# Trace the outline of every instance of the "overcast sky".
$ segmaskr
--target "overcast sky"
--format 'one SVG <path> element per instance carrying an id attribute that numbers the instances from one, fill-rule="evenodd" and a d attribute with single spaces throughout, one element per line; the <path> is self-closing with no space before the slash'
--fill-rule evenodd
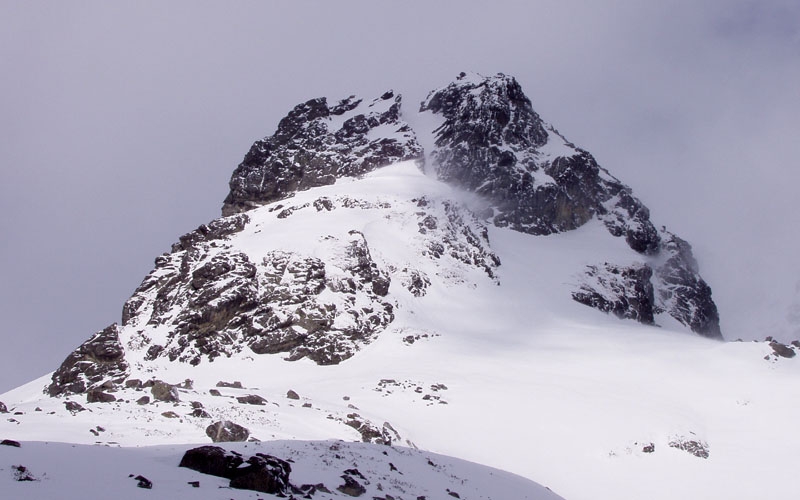
<path id="1" fill-rule="evenodd" d="M 373 98 L 390 87 L 403 94 L 410 112 L 430 89 L 446 84 L 462 70 L 516 75 L 538 112 L 572 141 L 590 151 L 649 206 L 655 224 L 664 225 L 691 242 L 719 306 L 725 338 L 800 337 L 797 185 L 800 153 L 800 3 L 794 0 L 563 1 L 256 1 L 19 2 L 0 0 L 0 260 L 0 393 L 56 368 L 68 353 L 95 332 L 120 318 L 121 306 L 152 267 L 153 259 L 184 233 L 218 216 L 230 175 L 253 141 L 273 132 L 278 120 L 296 103 L 322 95 L 337 99 L 354 93 Z"/>

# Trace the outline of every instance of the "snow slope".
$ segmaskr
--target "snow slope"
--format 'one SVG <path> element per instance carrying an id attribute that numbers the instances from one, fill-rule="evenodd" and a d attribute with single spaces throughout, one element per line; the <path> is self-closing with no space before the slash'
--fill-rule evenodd
<path id="1" fill-rule="evenodd" d="M 180 402 L 135 403 L 150 390 L 132 387 L 115 391 L 115 403 L 87 403 L 85 394 L 51 399 L 43 394 L 49 375 L 0 396 L 11 412 L 0 421 L 0 437 L 24 441 L 21 450 L 0 448 L 3 488 L 19 452 L 35 475 L 38 467 L 55 479 L 34 484 L 13 483 L 14 491 L 45 491 L 62 476 L 52 459 L 72 461 L 65 445 L 28 443 L 32 441 L 123 446 L 123 450 L 78 447 L 76 453 L 109 468 L 118 460 L 127 465 L 122 483 L 132 482 L 126 474 L 144 474 L 176 494 L 189 478 L 185 470 L 174 485 L 160 469 L 147 469 L 155 463 L 175 464 L 185 445 L 210 442 L 204 430 L 212 421 L 227 418 L 250 429 L 251 436 L 276 453 L 297 453 L 320 444 L 288 443 L 282 440 L 363 440 L 365 428 L 391 438 L 394 447 L 347 448 L 369 456 L 384 450 L 414 459 L 420 456 L 395 445 L 444 454 L 501 469 L 537 481 L 570 500 L 593 499 L 755 498 L 796 499 L 796 489 L 790 481 L 800 464 L 800 438 L 792 430 L 800 417 L 800 361 L 774 356 L 768 343 L 715 342 L 674 327 L 652 327 L 619 320 L 577 303 L 570 299 L 580 269 L 595 262 L 645 260 L 595 220 L 574 231 L 538 237 L 490 226 L 491 247 L 501 263 L 493 275 L 454 259 L 419 257 L 426 240 L 405 229 L 416 228 L 412 200 L 477 202 L 422 174 L 413 162 L 380 169 L 360 179 L 346 179 L 304 192 L 281 202 L 286 207 L 301 207 L 282 219 L 270 204 L 250 212 L 251 222 L 227 242 L 255 259 L 274 249 L 324 255 L 323 238 L 360 230 L 368 241 L 373 259 L 383 267 L 415 266 L 431 278 L 424 296 L 415 296 L 393 279 L 389 294 L 397 318 L 350 358 L 335 366 L 320 366 L 306 358 L 288 363 L 282 354 L 257 355 L 245 350 L 194 366 L 161 358 L 146 362 L 141 351 L 126 346 L 133 379 L 159 379 L 179 385 Z M 363 207 L 320 212 L 305 206 L 322 197 L 345 197 L 370 202 Z M 493 482 L 491 488 L 512 488 L 495 498 L 522 498 L 519 491 L 541 492 L 518 478 Z M 267 400 L 265 405 L 243 404 L 235 398 L 256 394 Z M 200 403 L 209 417 L 194 417 L 192 402 Z M 66 400 L 78 402 L 86 411 L 68 412 Z M 242 388 L 217 387 L 219 381 L 241 382 Z M 123 345 L 136 333 L 124 327 L 121 334 Z M 478 489 L 460 498 L 481 498 L 487 491 Z M 458 467 L 456 477 L 472 477 L 473 472 Z M 287 398 L 288 390 L 296 391 L 300 399 Z"/>
<path id="2" fill-rule="evenodd" d="M 217 499 L 221 498 L 254 499 L 273 496 L 258 492 L 231 488 L 228 480 L 177 467 L 186 447 L 178 446 L 153 446 L 141 448 L 120 448 L 52 443 L 25 443 L 19 448 L 0 446 L 0 488 L 5 498 L 50 499 L 55 498 L 108 499 L 111 491 L 116 499 L 167 498 Z M 226 448 L 247 455 L 259 452 L 291 459 L 291 479 L 297 486 L 322 484 L 332 492 L 316 491 L 314 498 L 349 497 L 335 488 L 343 483 L 343 471 L 358 468 L 357 478 L 365 489 L 366 498 L 452 498 L 450 491 L 462 498 L 553 500 L 560 498 L 545 488 L 521 477 L 468 462 L 431 453 L 395 447 L 391 448 L 359 443 L 296 441 L 274 441 L 264 444 L 228 444 Z M 13 466 L 23 464 L 30 481 L 20 481 L 13 479 L 20 471 Z M 151 482 L 151 488 L 137 487 L 139 475 Z"/>

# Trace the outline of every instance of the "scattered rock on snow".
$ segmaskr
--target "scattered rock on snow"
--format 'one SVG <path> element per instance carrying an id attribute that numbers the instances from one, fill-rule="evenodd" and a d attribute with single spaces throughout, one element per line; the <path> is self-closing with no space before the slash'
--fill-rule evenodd
<path id="1" fill-rule="evenodd" d="M 22 482 L 35 481 L 39 481 L 28 469 L 28 468 L 22 465 L 14 465 L 12 467 L 14 479 L 16 481 Z"/>
<path id="2" fill-rule="evenodd" d="M 668 444 L 668 445 L 673 448 L 679 449 L 687 452 L 697 457 L 705 459 L 709 458 L 710 452 L 709 447 L 707 443 L 703 441 L 694 439 L 690 439 L 682 437 L 673 437 Z"/>
<path id="3" fill-rule="evenodd" d="M 79 412 L 87 410 L 77 402 L 69 401 L 65 401 L 65 407 L 68 411 L 74 415 L 78 413 Z"/>
<path id="4" fill-rule="evenodd" d="M 231 383 L 229 382 L 221 381 L 216 382 L 216 387 L 242 389 L 243 387 L 241 382 L 239 381 L 235 381 Z"/>
<path id="5" fill-rule="evenodd" d="M 298 394 L 293 390 L 289 390 L 287 393 L 287 398 L 289 399 L 298 400 L 300 399 Z"/>
<path id="6" fill-rule="evenodd" d="M 335 488 L 340 492 L 349 496 L 356 497 L 360 496 L 366 493 L 366 488 L 352 477 L 349 475 L 342 475 L 341 477 L 345 482 L 341 485 Z"/>

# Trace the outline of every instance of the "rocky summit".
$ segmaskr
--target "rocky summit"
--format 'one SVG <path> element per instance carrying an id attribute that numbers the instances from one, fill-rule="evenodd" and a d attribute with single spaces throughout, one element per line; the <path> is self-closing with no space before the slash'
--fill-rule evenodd
<path id="1" fill-rule="evenodd" d="M 607 313 L 653 326 L 666 316 L 702 336 L 721 339 L 718 314 L 709 287 L 701 277 L 689 243 L 651 222 L 649 209 L 587 151 L 580 149 L 540 118 L 515 78 L 501 74 L 490 77 L 463 73 L 453 82 L 429 93 L 418 111 L 438 123 L 427 142 L 404 119 L 401 96 L 390 90 L 372 101 L 352 96 L 330 105 L 325 97 L 299 104 L 280 122 L 274 135 L 255 142 L 233 173 L 221 217 L 180 237 L 168 253 L 163 254 L 124 306 L 121 321 L 102 330 L 70 354 L 54 375 L 46 392 L 54 396 L 112 389 L 131 377 L 145 377 L 149 363 L 159 360 L 197 365 L 223 357 L 279 354 L 291 362 L 305 358 L 319 365 L 338 364 L 354 355 L 388 329 L 404 331 L 431 289 L 438 294 L 452 286 L 504 285 L 497 273 L 502 264 L 490 241 L 492 231 L 512 231 L 534 238 L 571 232 L 591 224 L 605 228 L 607 238 L 623 240 L 629 250 L 613 260 L 586 261 L 563 279 L 573 284 L 563 296 Z M 412 162 L 417 173 L 407 190 L 397 193 L 374 173 L 404 162 Z M 367 176 L 369 188 L 353 188 Z M 433 144 L 431 151 L 423 151 L 421 144 Z"/>
<path id="2" fill-rule="evenodd" d="M 389 90 L 370 102 L 351 96 L 330 107 L 326 98 L 313 99 L 298 105 L 279 123 L 276 133 L 255 143 L 232 175 L 229 194 L 224 201 L 222 213 L 226 215 L 242 212 L 267 203 L 289 197 L 295 192 L 334 183 L 337 178 L 362 175 L 377 168 L 401 161 L 422 158 L 422 150 L 409 126 L 400 119 L 401 96 Z"/>

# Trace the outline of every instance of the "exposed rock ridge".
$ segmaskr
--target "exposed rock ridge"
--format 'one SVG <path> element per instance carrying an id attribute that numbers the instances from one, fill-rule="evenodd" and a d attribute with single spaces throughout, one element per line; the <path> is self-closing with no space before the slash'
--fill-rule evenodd
<path id="1" fill-rule="evenodd" d="M 115 323 L 98 332 L 69 355 L 58 369 L 52 374 L 52 383 L 48 386 L 47 391 L 50 396 L 56 396 L 72 393 L 82 393 L 97 388 L 110 388 L 122 382 L 128 374 L 130 367 L 124 356 L 124 349 L 120 342 L 118 325 Z"/>
<path id="2" fill-rule="evenodd" d="M 320 241 L 320 246 L 329 248 L 339 259 L 324 260 L 308 255 L 278 250 L 269 251 L 256 263 L 229 243 L 201 241 L 163 257 L 125 306 L 127 320 L 125 324 L 141 332 L 132 336 L 128 347 L 141 350 L 146 348 L 148 360 L 163 357 L 197 365 L 205 358 L 211 360 L 220 355 L 228 356 L 247 348 L 258 354 L 271 353 L 287 353 L 290 360 L 308 357 L 320 364 L 334 364 L 353 355 L 359 343 L 366 342 L 393 320 L 393 305 L 383 300 L 392 280 L 372 260 L 367 242 L 360 233 L 354 231 L 345 239 L 330 237 Z M 159 339 L 151 332 L 165 332 Z"/>
<path id="3" fill-rule="evenodd" d="M 389 91 L 367 104 L 362 99 L 351 96 L 330 107 L 325 97 L 310 100 L 297 106 L 280 122 L 274 135 L 255 142 L 240 165 L 233 172 L 230 182 L 230 191 L 224 202 L 222 210 L 224 216 L 246 211 L 264 204 L 292 196 L 296 192 L 319 186 L 333 184 L 337 178 L 359 176 L 383 166 L 401 161 L 422 158 L 422 149 L 410 127 L 400 119 L 401 96 Z"/>
<path id="4" fill-rule="evenodd" d="M 421 106 L 420 111 L 440 115 L 444 122 L 435 130 L 435 149 L 428 153 L 439 178 L 481 195 L 491 202 L 494 213 L 492 219 L 495 224 L 531 234 L 544 235 L 571 230 L 581 226 L 594 217 L 601 218 L 614 236 L 625 236 L 627 242 L 636 252 L 652 253 L 657 251 L 659 243 L 658 233 L 650 221 L 648 209 L 631 194 L 631 190 L 600 167 L 589 152 L 576 147 L 540 118 L 514 78 L 502 74 L 492 77 L 462 74 L 456 81 L 443 88 L 431 92 Z"/>
<path id="5" fill-rule="evenodd" d="M 590 153 L 575 146 L 539 117 L 515 78 L 501 74 L 491 77 L 463 73 L 453 83 L 431 92 L 421 104 L 420 111 L 438 115 L 443 122 L 435 131 L 435 148 L 427 153 L 439 178 L 482 196 L 491 204 L 490 220 L 496 225 L 535 235 L 545 235 L 576 229 L 594 218 L 601 220 L 612 235 L 625 238 L 629 247 L 644 256 L 648 262 L 631 266 L 589 266 L 585 281 L 572 296 L 579 302 L 646 323 L 653 323 L 653 312 L 666 312 L 699 334 L 721 339 L 718 315 L 708 285 L 702 280 L 689 244 L 665 230 L 659 232 L 652 224 L 648 208 L 633 195 L 631 190 L 598 164 Z M 650 286 L 655 288 L 654 294 L 647 291 Z"/>
<path id="6" fill-rule="evenodd" d="M 282 354 L 290 361 L 307 358 L 321 365 L 338 364 L 372 341 L 394 321 L 398 295 L 405 295 L 404 302 L 426 296 L 433 274 L 437 286 L 457 286 L 477 276 L 497 281 L 495 270 L 501 263 L 491 250 L 486 226 L 462 205 L 448 200 L 433 200 L 423 197 L 390 202 L 341 196 L 320 198 L 295 205 L 274 204 L 259 211 L 220 218 L 180 237 L 170 253 L 156 257 L 155 266 L 123 307 L 121 326 L 113 325 L 79 347 L 53 376 L 48 392 L 53 395 L 85 393 L 97 387 L 116 389 L 132 370 L 146 370 L 147 363 L 160 359 L 194 365 L 236 355 Z M 341 211 L 343 220 L 351 219 L 346 212 L 369 211 L 408 234 L 414 260 L 388 262 L 374 254 L 366 235 L 358 230 L 321 234 L 308 252 L 265 248 L 254 255 L 246 253 L 237 238 L 255 238 L 266 218 L 273 224 L 291 225 L 298 216 L 321 217 L 325 213 Z"/>

